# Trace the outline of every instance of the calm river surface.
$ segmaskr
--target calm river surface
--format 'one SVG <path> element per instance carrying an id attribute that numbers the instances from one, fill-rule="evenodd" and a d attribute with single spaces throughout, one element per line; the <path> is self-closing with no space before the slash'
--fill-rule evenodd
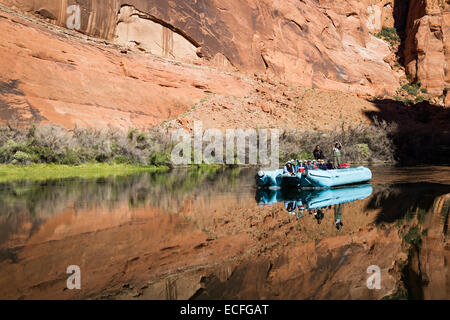
<path id="1" fill-rule="evenodd" d="M 19 181 L 0 184 L 0 299 L 382 299 L 450 299 L 450 245 L 448 232 L 450 203 L 450 167 L 418 167 L 414 168 L 372 167 L 373 179 L 370 184 L 317 192 L 286 192 L 256 189 L 254 181 L 255 168 L 175 170 L 167 173 L 145 173 L 127 176 L 92 179 L 77 178 L 36 182 Z M 68 290 L 68 266 L 79 266 L 81 289 Z M 368 273 L 369 267 L 376 270 L 377 278 Z M 367 284 L 369 277 L 378 281 Z"/>

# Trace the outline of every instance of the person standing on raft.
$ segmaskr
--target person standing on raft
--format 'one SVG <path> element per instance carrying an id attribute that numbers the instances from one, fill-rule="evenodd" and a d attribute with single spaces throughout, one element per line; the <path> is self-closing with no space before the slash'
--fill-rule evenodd
<path id="1" fill-rule="evenodd" d="M 333 153 L 334 167 L 335 169 L 339 169 L 341 166 L 341 152 L 342 146 L 340 142 L 336 142 L 334 147 L 333 149 Z"/>
<path id="2" fill-rule="evenodd" d="M 313 154 L 315 158 L 315 160 L 325 159 L 323 152 L 318 144 L 313 152 Z"/>

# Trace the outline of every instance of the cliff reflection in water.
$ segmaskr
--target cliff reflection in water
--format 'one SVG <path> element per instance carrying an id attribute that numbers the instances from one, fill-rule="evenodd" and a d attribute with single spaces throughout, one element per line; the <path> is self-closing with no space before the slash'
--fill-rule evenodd
<path id="1" fill-rule="evenodd" d="M 407 170 L 402 170 L 401 174 L 375 175 L 372 184 L 320 191 L 290 192 L 279 190 L 257 190 L 254 186 L 254 169 L 215 169 L 176 170 L 166 173 L 149 173 L 98 179 L 70 179 L 39 182 L 25 181 L 0 184 L 0 298 L 13 299 L 23 298 L 64 299 L 75 298 L 148 299 L 316 299 L 449 298 L 448 266 L 449 256 L 448 237 L 449 183 L 408 183 Z M 79 265 L 82 271 L 82 291 L 66 290 L 66 267 L 73 264 Z M 381 290 L 369 290 L 366 286 L 366 267 L 372 264 L 380 266 L 383 280 Z"/>
<path id="2" fill-rule="evenodd" d="M 101 208 L 103 212 L 111 212 L 119 208 L 129 210 L 148 207 L 156 208 L 168 213 L 178 213 L 183 206 L 185 200 L 196 194 L 206 197 L 243 188 L 238 184 L 247 181 L 242 176 L 241 169 L 226 170 L 221 168 L 206 168 L 208 169 L 176 170 L 168 173 L 164 172 L 140 173 L 135 175 L 89 179 L 77 178 L 43 181 L 20 181 L 0 184 L 0 244 L 8 239 L 8 234 L 18 231 L 23 223 L 31 223 L 30 236 L 39 229 L 40 225 L 49 218 L 62 213 L 68 209 L 79 210 L 92 210 Z"/>
<path id="3" fill-rule="evenodd" d="M 402 297 L 412 299 L 450 299 L 450 270 L 449 266 L 450 258 L 450 238 L 448 233 L 450 210 L 450 184 L 425 183 L 401 184 L 380 186 L 379 191 L 375 193 L 367 205 L 367 209 L 376 208 L 380 210 L 375 220 L 376 225 L 390 224 L 395 223 L 399 230 L 399 235 L 402 239 L 405 246 L 409 248 L 408 257 L 401 271 L 403 288 Z M 393 296 L 398 297 L 398 293 Z"/>

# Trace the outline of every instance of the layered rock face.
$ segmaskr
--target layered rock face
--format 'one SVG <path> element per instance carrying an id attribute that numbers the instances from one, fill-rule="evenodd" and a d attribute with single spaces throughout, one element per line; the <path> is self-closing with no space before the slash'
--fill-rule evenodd
<path id="1" fill-rule="evenodd" d="M 383 59 L 390 53 L 388 45 L 368 32 L 379 30 L 385 22 L 389 24 L 390 5 L 378 6 L 369 1 L 311 1 L 263 1 L 247 0 L 225 1 L 221 0 L 188 2 L 184 1 L 142 0 L 125 1 L 119 0 L 106 2 L 97 0 L 70 1 L 66 0 L 46 1 L 0 0 L 5 4 L 40 15 L 48 21 L 96 37 L 139 48 L 148 52 L 177 59 L 197 60 L 201 58 L 216 65 L 230 69 L 234 67 L 241 71 L 250 73 L 267 71 L 276 76 L 311 87 L 371 94 L 393 93 L 398 86 L 398 76 Z"/>
<path id="2" fill-rule="evenodd" d="M 110 124 L 124 128 L 154 126 L 166 120 L 175 118 L 212 93 L 235 97 L 249 97 L 254 89 L 251 84 L 254 73 L 263 74 L 275 84 L 280 81 L 315 88 L 367 95 L 394 95 L 400 84 L 400 72 L 394 72 L 390 65 L 394 65 L 395 56 L 386 42 L 372 36 L 384 27 L 396 27 L 403 36 L 406 71 L 433 95 L 438 96 L 446 92 L 450 84 L 448 40 L 449 24 L 448 1 L 414 0 L 409 2 L 388 0 L 327 0 L 281 1 L 257 0 L 213 1 L 114 0 L 106 2 L 98 0 L 60 0 L 54 1 L 0 0 L 0 4 L 32 14 L 50 23 L 46 24 L 25 14 L 27 22 L 15 15 L 6 15 L 0 26 L 4 38 L 0 61 L 5 67 L 0 80 L 0 118 L 7 121 L 18 119 L 24 123 L 49 122 L 71 127 L 75 125 L 104 127 Z M 274 123 L 273 108 L 264 103 L 263 111 L 269 113 L 268 123 Z M 239 76 L 226 74 L 221 71 L 239 71 Z M 117 47 L 131 49 L 126 56 Z M 352 110 L 344 116 L 359 114 L 357 110 Z M 276 107 L 283 111 L 283 104 L 276 101 Z M 87 36 L 93 37 L 94 41 L 84 41 Z M 450 105 L 448 94 L 444 104 Z M 52 24 L 65 28 L 53 28 Z M 99 109 L 104 116 L 99 118 Z M 358 102 L 355 107 L 365 104 Z"/>
<path id="3" fill-rule="evenodd" d="M 431 93 L 439 95 L 450 88 L 450 2 L 441 0 L 415 0 L 410 2 L 409 11 L 406 28 L 407 34 L 405 45 L 405 64 L 407 71 L 415 81 L 420 81 L 425 88 Z"/>
<path id="4" fill-rule="evenodd" d="M 387 45 L 370 34 L 381 30 L 382 26 L 405 28 L 405 65 L 409 74 L 432 93 L 437 95 L 442 94 L 450 83 L 449 60 L 449 43 L 450 17 L 448 0 L 414 0 L 409 2 L 409 9 L 406 2 L 389 0 L 373 0 L 355 1 L 349 0 L 261 1 L 247 0 L 225 1 L 220 0 L 195 2 L 154 0 L 112 1 L 86 0 L 80 1 L 62 0 L 54 1 L 0 0 L 6 5 L 37 14 L 48 21 L 93 36 L 136 47 L 155 54 L 178 59 L 196 60 L 202 57 L 216 65 L 230 69 L 234 66 L 242 71 L 259 72 L 269 70 L 274 74 L 311 87 L 377 94 L 392 93 L 398 86 L 398 77 L 383 59 L 390 53 Z"/>
<path id="5" fill-rule="evenodd" d="M 0 120 L 27 125 L 34 123 L 48 123 L 59 124 L 69 128 L 76 126 L 83 127 L 105 128 L 110 125 L 126 130 L 131 127 L 146 128 L 156 126 L 168 119 L 176 117 L 190 107 L 213 92 L 217 94 L 228 94 L 242 97 L 249 94 L 250 86 L 244 81 L 234 75 L 225 74 L 206 67 L 188 66 L 181 63 L 130 52 L 125 50 L 121 52 L 117 47 L 72 36 L 69 32 L 55 32 L 47 28 L 7 12 L 0 11 L 0 31 L 2 35 L 0 62 L 2 69 L 0 73 Z"/>

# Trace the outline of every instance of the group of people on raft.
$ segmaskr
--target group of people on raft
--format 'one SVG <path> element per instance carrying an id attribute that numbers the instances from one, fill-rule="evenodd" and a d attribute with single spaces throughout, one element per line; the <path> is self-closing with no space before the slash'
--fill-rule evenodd
<path id="1" fill-rule="evenodd" d="M 318 170 L 316 169 L 325 170 L 329 170 L 338 169 L 342 167 L 341 160 L 341 155 L 342 143 L 336 142 L 333 148 L 333 164 L 329 158 L 326 164 L 325 161 L 325 157 L 319 145 L 317 145 L 313 152 L 315 160 L 291 160 L 286 163 L 283 170 L 283 174 L 287 174 L 294 175 L 298 172 L 305 170 Z"/>

